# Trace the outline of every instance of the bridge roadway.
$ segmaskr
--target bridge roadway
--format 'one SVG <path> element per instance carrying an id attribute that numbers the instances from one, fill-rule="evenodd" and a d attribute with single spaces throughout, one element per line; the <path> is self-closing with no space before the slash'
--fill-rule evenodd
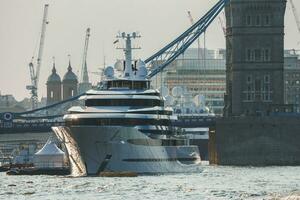
<path id="1" fill-rule="evenodd" d="M 51 132 L 51 127 L 54 126 L 63 126 L 65 122 L 61 122 L 57 121 L 53 122 L 41 121 L 43 122 L 1 122 L 0 125 L 0 134 L 4 134 L 23 133 L 38 133 Z"/>
<path id="2" fill-rule="evenodd" d="M 16 122 L 0 122 L 0 134 L 26 133 L 38 133 L 51 132 L 51 127 L 56 126 L 63 126 L 65 123 L 62 121 L 50 121 L 44 120 L 42 121 L 38 121 L 34 122 L 30 121 Z M 216 117 L 212 116 L 205 116 L 189 115 L 185 115 L 183 116 L 178 116 L 178 120 L 173 122 L 173 126 L 174 125 L 178 127 L 211 127 L 209 128 L 215 127 L 216 119 Z"/>

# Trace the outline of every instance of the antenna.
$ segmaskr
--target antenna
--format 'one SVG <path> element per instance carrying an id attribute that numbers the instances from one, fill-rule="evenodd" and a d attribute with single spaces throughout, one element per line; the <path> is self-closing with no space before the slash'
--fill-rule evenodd
<path id="1" fill-rule="evenodd" d="M 125 40 L 125 48 L 123 47 L 117 47 L 117 49 L 121 49 L 124 51 L 125 55 L 125 64 L 124 77 L 131 78 L 133 74 L 132 65 L 132 50 L 137 49 L 142 49 L 139 47 L 132 47 L 131 40 L 134 39 L 142 37 L 135 32 L 134 32 L 130 34 L 126 34 L 125 32 L 120 33 L 122 34 L 117 35 L 117 37 L 116 38 Z"/>

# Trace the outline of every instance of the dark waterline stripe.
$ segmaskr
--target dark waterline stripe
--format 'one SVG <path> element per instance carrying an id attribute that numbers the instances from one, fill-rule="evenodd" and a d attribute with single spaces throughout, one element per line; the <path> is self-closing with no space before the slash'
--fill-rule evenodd
<path id="1" fill-rule="evenodd" d="M 161 162 L 176 161 L 195 161 L 199 158 L 195 158 L 195 157 L 193 158 L 164 158 L 156 159 L 152 158 L 146 159 L 124 159 L 121 161 L 130 162 Z"/>

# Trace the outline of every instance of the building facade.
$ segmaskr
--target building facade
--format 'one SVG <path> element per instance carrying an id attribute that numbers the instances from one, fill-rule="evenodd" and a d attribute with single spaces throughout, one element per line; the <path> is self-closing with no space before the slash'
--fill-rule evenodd
<path id="1" fill-rule="evenodd" d="M 70 62 L 66 73 L 64 76 L 62 82 L 60 76 L 58 75 L 56 71 L 55 64 L 53 64 L 52 73 L 48 78 L 46 85 L 47 85 L 47 105 L 51 105 L 51 104 L 59 102 L 63 100 L 65 100 L 77 95 L 77 91 L 78 83 L 77 76 L 72 72 L 72 68 Z"/>
<path id="2" fill-rule="evenodd" d="M 222 114 L 224 105 L 224 98 L 226 78 L 225 75 L 225 50 L 206 50 L 200 49 L 200 51 L 196 48 L 188 49 L 184 55 L 177 59 L 171 64 L 166 69 L 163 73 L 162 78 L 160 73 L 153 81 L 153 83 L 159 82 L 157 88 L 159 88 L 160 82 L 163 81 L 163 85 L 168 87 L 171 91 L 174 87 L 178 86 L 182 86 L 186 88 L 192 96 L 201 95 L 205 96 L 206 104 L 211 110 L 213 112 L 217 114 Z M 201 55 L 199 57 L 198 51 Z M 203 58 L 205 53 L 205 60 Z"/>
<path id="3" fill-rule="evenodd" d="M 285 52 L 284 73 L 284 90 L 285 104 L 293 104 L 294 106 L 294 111 L 296 112 L 300 112 L 300 58 L 300 52 L 296 52 L 295 50 L 286 50 Z"/>
<path id="4" fill-rule="evenodd" d="M 227 52 L 226 75 L 227 80 L 226 89 L 224 115 L 229 116 L 254 115 L 266 115 L 271 112 L 278 111 L 284 107 L 284 76 L 283 72 L 284 54 L 284 17 L 286 5 L 286 0 L 231 0 L 225 9 L 227 26 L 226 43 Z"/>

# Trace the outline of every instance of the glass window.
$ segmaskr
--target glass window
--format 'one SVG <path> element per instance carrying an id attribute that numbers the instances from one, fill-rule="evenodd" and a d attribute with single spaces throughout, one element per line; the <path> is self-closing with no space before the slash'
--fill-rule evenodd
<path id="1" fill-rule="evenodd" d="M 256 16 L 256 24 L 257 26 L 260 25 L 260 16 Z"/>
<path id="2" fill-rule="evenodd" d="M 270 61 L 270 50 L 269 49 L 265 49 L 264 52 L 264 61 Z"/>
<path id="3" fill-rule="evenodd" d="M 265 24 L 268 25 L 270 24 L 270 20 L 269 15 L 266 15 L 265 18 Z"/>
<path id="4" fill-rule="evenodd" d="M 267 92 L 269 91 L 269 85 L 267 85 L 269 84 L 265 85 L 264 89 L 266 93 Z"/>
<path id="5" fill-rule="evenodd" d="M 247 49 L 247 56 L 246 54 L 247 58 L 247 61 L 251 61 L 251 50 L 249 49 Z"/>
<path id="6" fill-rule="evenodd" d="M 270 100 L 270 96 L 269 93 L 266 93 L 265 95 L 265 99 L 263 100 L 268 101 Z"/>
<path id="7" fill-rule="evenodd" d="M 252 77 L 253 76 L 249 75 L 247 77 L 247 83 L 252 83 Z"/>
<path id="8" fill-rule="evenodd" d="M 128 106 L 147 107 L 160 106 L 164 106 L 163 101 L 159 100 L 147 99 L 89 99 L 85 101 L 85 105 L 88 106 Z"/>
<path id="9" fill-rule="evenodd" d="M 251 25 L 251 16 L 249 14 L 247 17 L 247 25 Z"/>
<path id="10" fill-rule="evenodd" d="M 108 89 L 111 88 L 124 88 L 135 89 L 139 90 L 148 89 L 149 87 L 149 82 L 145 81 L 136 81 L 122 80 L 119 80 L 115 81 L 109 81 L 108 84 Z"/>
<path id="11" fill-rule="evenodd" d="M 151 119 L 131 118 L 82 118 L 80 119 L 73 119 L 75 120 L 70 119 L 66 120 L 66 124 L 69 125 L 114 125 L 118 126 L 118 125 L 123 126 L 127 126 L 146 125 L 156 125 L 169 126 L 171 122 L 170 120 L 166 119 L 159 119 L 161 120 L 155 119 Z"/>
<path id="12" fill-rule="evenodd" d="M 247 99 L 248 101 L 253 100 L 251 98 L 251 94 L 249 93 L 247 93 Z"/>
<path id="13" fill-rule="evenodd" d="M 256 92 L 260 92 L 261 90 L 261 80 L 260 79 L 256 79 L 255 82 L 255 90 Z"/>
<path id="14" fill-rule="evenodd" d="M 264 78 L 264 82 L 266 83 L 270 83 L 270 75 L 265 75 Z"/>
<path id="15" fill-rule="evenodd" d="M 255 49 L 254 54 L 255 52 L 255 61 L 261 61 L 261 50 L 259 49 Z"/>

